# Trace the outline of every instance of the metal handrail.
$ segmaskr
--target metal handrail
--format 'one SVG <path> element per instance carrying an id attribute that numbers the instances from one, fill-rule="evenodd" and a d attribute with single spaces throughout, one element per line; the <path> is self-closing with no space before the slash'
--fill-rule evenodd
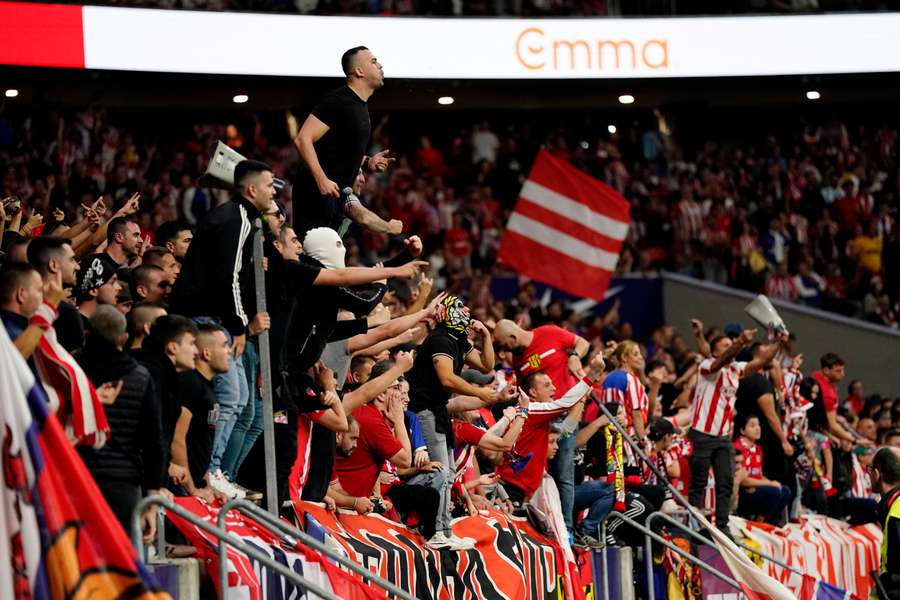
<path id="1" fill-rule="evenodd" d="M 270 530 L 276 530 L 284 537 L 295 538 L 304 544 L 330 558 L 339 564 L 398 598 L 405 600 L 417 600 L 411 594 L 385 579 L 338 553 L 310 535 L 263 510 L 258 506 L 245 500 L 235 498 L 223 505 L 219 511 L 217 522 L 218 526 L 223 529 L 227 515 L 231 510 L 236 510 L 263 522 Z M 222 575 L 223 555 L 225 551 L 224 546 L 220 545 L 220 578 Z"/>
<path id="2" fill-rule="evenodd" d="M 652 521 L 657 518 L 661 518 L 673 525 L 688 533 L 693 537 L 702 541 L 710 545 L 714 545 L 713 541 L 696 531 L 692 530 L 685 525 L 672 518 L 671 516 L 660 511 L 658 511 L 649 515 L 646 521 L 647 527 L 651 528 Z M 754 554 L 779 566 L 801 575 L 806 574 L 801 569 L 792 566 L 772 556 L 766 554 L 740 541 L 734 540 L 734 543 L 740 547 L 753 553 Z"/>
<path id="3" fill-rule="evenodd" d="M 274 560 L 263 552 L 245 542 L 239 537 L 210 524 L 167 498 L 160 496 L 150 496 L 142 499 L 135 508 L 132 515 L 132 542 L 143 556 L 143 549 L 141 516 L 147 508 L 154 505 L 161 506 L 219 540 L 220 547 L 224 544 L 230 545 L 267 568 L 276 572 L 308 592 L 316 595 L 323 600 L 331 600 L 335 595 L 319 585 L 304 578 L 284 565 Z M 226 597 L 227 581 L 226 586 L 220 589 L 221 597 Z"/>
<path id="4" fill-rule="evenodd" d="M 643 525 L 617 511 L 611 511 L 601 523 L 601 539 L 606 541 L 606 533 L 607 521 L 612 518 L 618 518 L 640 531 L 643 532 L 648 541 L 648 551 L 650 538 L 654 540 L 671 550 L 686 560 L 695 564 L 700 568 L 707 571 L 734 588 L 741 590 L 740 584 L 736 580 L 696 557 L 685 551 Z M 607 546 L 605 542 L 602 549 L 603 573 L 603 584 L 604 600 L 609 600 L 609 569 L 607 557 Z M 649 600 L 655 600 L 655 591 L 652 576 L 652 555 L 648 555 L 646 559 L 650 566 L 647 574 L 651 574 L 646 583 L 647 584 Z"/>

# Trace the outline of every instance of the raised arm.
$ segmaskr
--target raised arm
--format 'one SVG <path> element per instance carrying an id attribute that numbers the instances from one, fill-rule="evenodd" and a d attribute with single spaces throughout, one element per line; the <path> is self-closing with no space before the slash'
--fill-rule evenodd
<path id="1" fill-rule="evenodd" d="M 471 323 L 472 328 L 481 335 L 481 346 L 480 350 L 474 349 L 466 355 L 466 362 L 473 367 L 483 373 L 488 373 L 494 368 L 496 361 L 494 353 L 493 344 L 490 332 L 484 324 L 477 320 L 473 319 Z"/>

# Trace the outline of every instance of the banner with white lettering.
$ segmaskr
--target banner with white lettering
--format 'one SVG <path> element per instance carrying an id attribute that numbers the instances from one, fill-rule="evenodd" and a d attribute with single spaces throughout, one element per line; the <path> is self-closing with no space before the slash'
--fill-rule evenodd
<path id="1" fill-rule="evenodd" d="M 428 548 L 420 535 L 401 524 L 378 515 L 358 515 L 354 512 L 329 512 L 319 505 L 296 501 L 295 509 L 299 518 L 316 522 L 346 553 L 349 558 L 410 592 L 417 598 L 425 600 L 448 600 L 460 598 L 478 598 L 484 600 L 556 600 L 560 598 L 584 598 L 576 563 L 567 563 L 559 546 L 535 530 L 526 519 L 514 518 L 497 511 L 483 511 L 478 515 L 457 519 L 452 522 L 453 534 L 476 540 L 475 549 L 458 552 L 439 552 Z"/>

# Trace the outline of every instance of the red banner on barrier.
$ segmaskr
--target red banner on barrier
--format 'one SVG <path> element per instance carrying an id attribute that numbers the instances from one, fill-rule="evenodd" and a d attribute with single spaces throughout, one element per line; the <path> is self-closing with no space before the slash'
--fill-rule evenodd
<path id="1" fill-rule="evenodd" d="M 490 599 L 545 600 L 563 598 L 583 598 L 575 563 L 567 563 L 559 546 L 533 528 L 526 519 L 513 518 L 495 511 L 455 520 L 452 525 L 454 535 L 474 539 L 476 543 L 474 550 L 455 552 L 439 552 L 429 549 L 420 535 L 401 524 L 376 515 L 361 516 L 354 513 L 332 513 L 315 504 L 295 502 L 295 510 L 302 519 L 308 513 L 340 544 L 350 559 L 407 590 L 419 599 Z"/>

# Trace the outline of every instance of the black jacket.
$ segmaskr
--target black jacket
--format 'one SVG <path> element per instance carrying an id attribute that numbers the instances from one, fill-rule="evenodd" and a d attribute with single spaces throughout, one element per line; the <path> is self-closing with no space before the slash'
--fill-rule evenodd
<path id="1" fill-rule="evenodd" d="M 190 317 L 207 316 L 219 319 L 224 327 L 234 336 L 244 335 L 249 319 L 253 316 L 255 303 L 252 256 L 253 252 L 253 222 L 261 215 L 249 200 L 238 195 L 234 199 L 215 208 L 199 225 L 186 255 L 183 260 L 181 270 L 170 299 L 171 313 Z"/>
<path id="2" fill-rule="evenodd" d="M 278 356 L 272 358 L 283 368 L 295 372 L 306 371 L 318 361 L 327 343 L 352 336 L 359 332 L 342 324 L 339 329 L 337 316 L 340 309 L 348 310 L 360 316 L 365 316 L 380 302 L 387 289 L 384 284 L 376 284 L 359 290 L 326 286 L 313 286 L 303 294 L 294 296 L 288 313 L 284 343 Z M 300 260 L 322 268 L 321 264 L 304 254 Z M 288 278 L 291 272 L 291 261 L 285 261 Z"/>
<path id="3" fill-rule="evenodd" d="M 180 415 L 181 407 L 177 397 L 177 371 L 172 361 L 165 353 L 162 348 L 157 348 L 151 338 L 146 338 L 141 349 L 130 350 L 130 354 L 134 359 L 148 370 L 158 395 L 161 415 L 163 436 L 165 444 L 165 463 L 169 463 L 170 449 L 176 424 Z"/>
<path id="4" fill-rule="evenodd" d="M 163 486 L 167 469 L 158 395 L 149 371 L 128 354 L 117 349 L 98 336 L 92 336 L 77 359 L 95 387 L 107 382 L 123 381 L 123 387 L 114 404 L 103 407 L 110 427 L 110 437 L 101 449 L 80 446 L 79 451 L 86 465 L 97 481 L 116 481 L 140 484 L 146 489 L 159 489 Z"/>

